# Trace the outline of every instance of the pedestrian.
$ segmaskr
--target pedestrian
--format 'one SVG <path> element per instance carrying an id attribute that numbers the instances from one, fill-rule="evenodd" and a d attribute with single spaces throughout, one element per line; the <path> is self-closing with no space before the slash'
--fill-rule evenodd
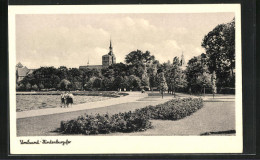
<path id="1" fill-rule="evenodd" d="M 61 106 L 60 106 L 62 109 L 63 105 L 65 109 L 65 104 L 66 106 L 65 101 L 65 94 L 63 93 L 61 93 Z"/>
<path id="2" fill-rule="evenodd" d="M 74 96 L 73 95 L 70 91 L 67 95 L 67 105 L 69 108 L 69 104 L 72 108 L 73 100 Z"/>

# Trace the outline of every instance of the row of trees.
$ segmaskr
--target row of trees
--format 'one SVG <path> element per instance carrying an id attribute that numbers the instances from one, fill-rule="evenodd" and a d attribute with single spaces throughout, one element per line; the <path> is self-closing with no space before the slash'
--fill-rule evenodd
<path id="1" fill-rule="evenodd" d="M 234 88 L 235 82 L 235 28 L 235 20 L 233 19 L 230 23 L 218 25 L 203 38 L 202 45 L 207 52 L 200 55 L 189 60 L 186 69 L 181 65 L 179 57 L 174 57 L 172 62 L 169 61 L 161 65 L 149 51 L 143 52 L 139 50 L 130 52 L 125 58 L 125 63 L 120 63 L 112 65 L 107 68 L 97 69 L 89 69 L 67 68 L 63 66 L 58 68 L 50 67 L 42 67 L 36 70 L 31 74 L 26 76 L 22 81 L 17 84 L 17 89 L 20 90 L 59 89 L 64 90 L 113 90 L 124 89 L 129 90 L 152 89 L 158 89 L 162 91 L 167 91 L 173 94 L 177 91 L 190 92 L 205 92 L 205 88 L 211 88 L 212 93 L 216 92 L 216 88 L 227 87 Z"/>

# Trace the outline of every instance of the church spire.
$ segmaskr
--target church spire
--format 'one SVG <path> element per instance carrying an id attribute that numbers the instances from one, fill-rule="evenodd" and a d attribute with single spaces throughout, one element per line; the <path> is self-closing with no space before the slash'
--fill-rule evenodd
<path id="1" fill-rule="evenodd" d="M 111 38 L 110 36 L 110 40 L 109 53 L 107 54 L 112 55 L 113 55 L 113 50 Z"/>
<path id="2" fill-rule="evenodd" d="M 181 61 L 181 66 L 184 66 L 185 65 L 185 61 L 183 53 L 183 52 L 182 50 Z"/>
<path id="3" fill-rule="evenodd" d="M 110 39 L 110 45 L 109 48 L 111 52 L 113 48 L 112 49 L 112 45 L 111 38 Z"/>

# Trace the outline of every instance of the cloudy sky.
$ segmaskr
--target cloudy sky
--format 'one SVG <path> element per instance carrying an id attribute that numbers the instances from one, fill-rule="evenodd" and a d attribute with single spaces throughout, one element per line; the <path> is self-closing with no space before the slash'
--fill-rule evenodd
<path id="1" fill-rule="evenodd" d="M 70 15 L 72 14 L 55 15 L 51 14 L 39 15 L 16 15 L 16 63 L 20 62 L 29 68 L 37 68 L 41 66 L 53 66 L 58 67 L 63 65 L 69 67 L 78 67 L 81 65 L 86 65 L 89 57 L 90 65 L 98 65 L 102 64 L 101 56 L 108 53 L 109 41 L 111 36 L 114 52 L 118 62 L 123 62 L 126 55 L 130 52 L 137 49 L 144 51 L 149 50 L 154 57 L 161 62 L 166 62 L 173 59 L 174 56 L 180 56 L 183 50 L 186 61 L 195 56 L 200 54 L 205 51 L 201 46 L 202 38 L 218 24 L 230 22 L 234 16 L 234 13 L 198 13 L 194 14 L 188 13 L 174 13 L 170 14 L 166 13 L 160 14 L 155 14 L 78 14 Z"/>

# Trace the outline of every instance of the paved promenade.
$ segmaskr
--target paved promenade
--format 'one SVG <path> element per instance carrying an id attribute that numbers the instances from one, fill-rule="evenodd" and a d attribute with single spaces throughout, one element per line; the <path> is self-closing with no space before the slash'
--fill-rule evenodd
<path id="1" fill-rule="evenodd" d="M 143 94 L 139 92 L 130 92 L 128 96 L 109 99 L 104 101 L 92 102 L 73 106 L 73 108 L 55 108 L 34 110 L 22 112 L 17 112 L 18 117 L 17 118 L 17 136 L 58 136 L 63 134 L 56 131 L 60 126 L 60 122 L 73 119 L 84 114 L 113 114 L 130 111 L 150 105 L 156 105 L 167 101 L 174 98 L 171 94 L 165 94 L 163 100 L 158 92 L 154 92 L 153 95 L 148 96 L 147 93 Z M 206 95 L 205 97 L 201 96 L 205 100 L 204 107 L 192 115 L 181 120 L 176 121 L 156 120 L 151 120 L 155 129 L 150 129 L 144 132 L 126 133 L 118 133 L 108 134 L 108 136 L 119 135 L 161 135 L 199 135 L 206 132 L 212 132 L 234 130 L 235 128 L 235 110 L 234 95 L 218 95 L 213 99 L 212 95 Z M 176 98 L 194 97 L 194 98 L 199 96 L 189 96 L 191 95 L 177 93 Z"/>
<path id="2" fill-rule="evenodd" d="M 86 103 L 75 105 L 72 106 L 74 107 L 66 108 L 62 108 L 58 106 L 57 108 L 50 108 L 34 110 L 25 111 L 16 113 L 17 118 L 23 118 L 39 116 L 55 114 L 71 112 L 76 111 L 91 109 L 105 107 L 113 105 L 115 105 L 123 103 L 128 103 L 137 101 L 137 100 L 148 96 L 147 93 L 133 92 L 128 92 L 129 95 L 123 97 L 113 98 L 102 101 L 98 101 L 94 102 Z"/>

